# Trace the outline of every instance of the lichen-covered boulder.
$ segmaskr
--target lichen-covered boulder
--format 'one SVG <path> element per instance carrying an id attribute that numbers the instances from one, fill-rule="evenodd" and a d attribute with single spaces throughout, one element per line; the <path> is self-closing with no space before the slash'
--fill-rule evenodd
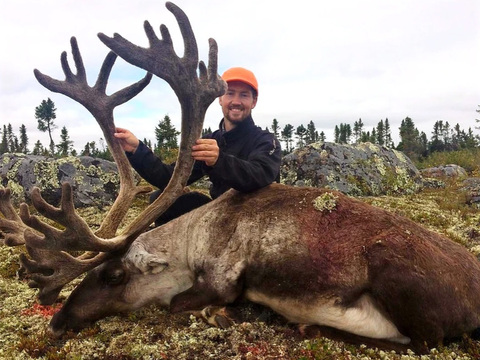
<path id="1" fill-rule="evenodd" d="M 287 155 L 283 159 L 281 169 L 281 182 L 289 185 L 323 187 L 334 189 L 353 196 L 388 195 L 415 193 L 422 188 L 422 176 L 411 160 L 401 152 L 381 146 L 367 143 L 353 145 L 330 143 L 326 142 L 310 144 Z"/>
<path id="2" fill-rule="evenodd" d="M 10 188 L 12 193 L 12 202 L 17 205 L 22 202 L 30 203 L 30 193 L 33 187 L 39 187 L 45 200 L 56 206 L 60 203 L 61 191 L 61 184 L 66 181 L 74 187 L 74 202 L 76 207 L 111 205 L 118 194 L 119 186 L 119 177 L 115 163 L 106 160 L 84 156 L 78 157 L 54 158 L 42 156 L 19 154 L 2 154 L 0 158 L 0 177 L 1 185 Z"/>
<path id="3" fill-rule="evenodd" d="M 468 175 L 464 168 L 458 165 L 454 164 L 447 164 L 449 165 L 428 168 L 420 170 L 421 174 L 425 177 L 436 178 L 466 178 Z"/>
<path id="4" fill-rule="evenodd" d="M 468 203 L 478 208 L 480 208 L 480 178 L 478 178 L 471 177 L 463 180 L 461 190 L 465 192 L 467 196 L 467 203 Z"/>

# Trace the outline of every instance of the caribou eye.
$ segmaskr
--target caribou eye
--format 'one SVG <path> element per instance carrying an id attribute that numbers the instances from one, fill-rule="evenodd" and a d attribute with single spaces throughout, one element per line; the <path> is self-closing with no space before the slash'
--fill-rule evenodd
<path id="1" fill-rule="evenodd" d="M 122 268 L 116 268 L 114 269 L 109 269 L 102 274 L 102 278 L 103 282 L 107 285 L 117 285 L 122 283 L 125 277 L 126 271 Z"/>

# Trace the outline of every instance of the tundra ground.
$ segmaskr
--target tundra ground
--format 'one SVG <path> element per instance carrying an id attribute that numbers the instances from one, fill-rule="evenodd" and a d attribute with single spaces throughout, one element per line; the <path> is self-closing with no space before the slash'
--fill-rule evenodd
<path id="1" fill-rule="evenodd" d="M 99 321 L 96 325 L 77 334 L 70 333 L 60 340 L 53 340 L 46 335 L 45 330 L 55 308 L 36 305 L 35 291 L 29 288 L 24 280 L 18 278 L 18 255 L 23 249 L 0 246 L 0 359 L 204 359 L 415 359 L 480 359 L 480 342 L 465 337 L 455 342 L 433 350 L 427 355 L 403 354 L 347 344 L 323 338 L 303 338 L 295 326 L 289 324 L 273 313 L 258 306 L 248 305 L 239 306 L 238 310 L 244 321 L 224 330 L 211 327 L 187 314 L 173 315 L 155 306 L 148 307 L 134 313 L 112 317 Z M 419 194 L 401 197 L 375 197 L 362 199 L 367 202 L 406 216 L 435 231 L 440 232 L 465 246 L 478 255 L 480 251 L 480 210 L 468 205 L 468 196 L 461 191 L 457 183 L 450 183 L 445 189 L 425 190 Z M 83 209 L 83 215 L 92 226 L 98 225 L 99 212 L 94 209 Z M 62 291 L 60 300 L 65 298 L 79 279 Z M 131 212 L 131 216 L 145 204 L 139 200 Z"/>

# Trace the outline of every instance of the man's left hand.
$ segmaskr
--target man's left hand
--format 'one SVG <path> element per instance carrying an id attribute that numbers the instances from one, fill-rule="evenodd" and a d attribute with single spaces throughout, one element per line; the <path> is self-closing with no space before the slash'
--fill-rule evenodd
<path id="1" fill-rule="evenodd" d="M 200 161 L 205 161 L 206 165 L 211 167 L 215 165 L 218 159 L 219 155 L 219 148 L 216 139 L 197 139 L 196 144 L 192 148 L 192 155 L 194 159 Z"/>

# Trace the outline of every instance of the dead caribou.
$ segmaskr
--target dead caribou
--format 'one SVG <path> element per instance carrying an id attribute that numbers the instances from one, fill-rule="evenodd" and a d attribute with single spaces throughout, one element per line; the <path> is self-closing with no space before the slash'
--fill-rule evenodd
<path id="1" fill-rule="evenodd" d="M 74 209 L 71 186 L 64 183 L 61 205 L 57 208 L 45 202 L 36 188 L 32 195 L 33 205 L 42 215 L 59 223 L 65 230 L 58 230 L 31 214 L 24 203 L 18 216 L 10 201 L 9 189 L 0 190 L 0 226 L 8 245 L 26 244 L 30 258 L 22 257 L 22 262 L 31 274 L 32 286 L 40 289 L 39 299 L 42 304 L 53 303 L 64 285 L 88 270 L 87 276 L 73 291 L 60 311 L 52 318 L 49 329 L 57 337 L 69 329 L 78 330 L 104 317 L 155 303 L 169 307 L 172 312 L 197 310 L 209 321 L 217 325 L 225 320 L 222 308 L 241 297 L 269 307 L 296 324 L 328 327 L 353 338 L 420 350 L 436 345 L 445 339 L 468 334 L 480 327 L 480 262 L 463 247 L 406 219 L 330 190 L 314 188 L 298 188 L 274 184 L 254 193 L 244 194 L 231 190 L 213 202 L 153 230 L 144 231 L 183 191 L 193 163 L 187 151 L 201 132 L 205 112 L 210 103 L 224 91 L 225 85 L 217 74 L 217 49 L 215 41 L 210 39 L 209 67 L 198 61 L 197 43 L 187 17 L 178 7 L 168 2 L 167 7 L 177 19 L 185 44 L 185 55 L 180 58 L 174 52 L 171 38 L 165 25 L 160 27 L 162 39 L 158 38 L 148 22 L 144 25 L 150 48 L 137 47 L 116 33 L 112 39 L 100 33 L 99 38 L 114 51 L 107 55 L 95 85 L 91 88 L 87 83 L 83 63 L 75 38 L 71 43 L 77 74 L 71 71 L 64 52 L 60 60 L 67 79 L 59 81 L 35 71 L 38 81 L 51 91 L 63 93 L 86 107 L 97 120 L 119 168 L 122 183 L 119 196 L 99 229 L 94 233 Z M 113 137 L 113 109 L 136 95 L 150 82 L 151 74 L 133 85 L 108 96 L 105 92 L 109 74 L 117 56 L 167 81 L 176 93 L 182 108 L 181 150 L 173 178 L 163 194 L 118 235 L 117 230 L 134 197 L 148 189 L 135 186 L 127 159 Z M 71 250 L 87 252 L 76 258 L 66 252 Z"/>

